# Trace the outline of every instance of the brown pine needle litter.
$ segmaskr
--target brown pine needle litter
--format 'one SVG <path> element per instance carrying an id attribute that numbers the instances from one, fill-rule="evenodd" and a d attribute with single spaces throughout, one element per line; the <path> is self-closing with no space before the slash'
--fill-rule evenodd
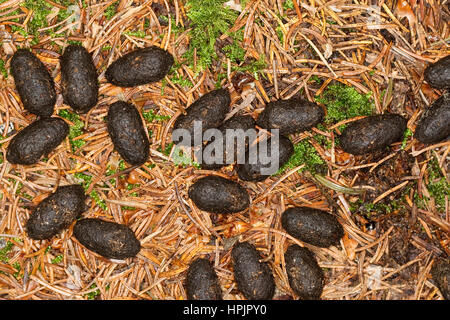
<path id="1" fill-rule="evenodd" d="M 423 79 L 423 70 L 430 63 L 450 54 L 450 12 L 447 0 L 401 1 L 358 1 L 236 0 L 229 2 L 214 0 L 203 1 L 228 14 L 222 31 L 210 27 L 208 37 L 215 37 L 214 47 L 206 48 L 201 44 L 209 43 L 197 14 L 203 10 L 198 0 L 107 0 L 0 0 L 0 180 L 0 299 L 116 299 L 187 300 L 184 284 L 187 267 L 196 258 L 205 257 L 212 261 L 226 301 L 244 299 L 234 283 L 230 249 L 237 240 L 254 243 L 272 269 L 276 285 L 275 298 L 298 298 L 289 286 L 284 259 L 285 248 L 294 243 L 312 249 L 325 275 L 325 285 L 321 299 L 405 299 L 438 300 L 443 298 L 429 274 L 435 258 L 450 256 L 449 141 L 424 146 L 412 134 L 423 111 L 444 92 L 431 88 Z M 192 161 L 180 163 L 174 160 L 171 137 L 174 120 L 198 97 L 218 87 L 229 89 L 232 100 L 230 113 L 257 116 L 268 101 L 298 96 L 321 103 L 331 120 L 308 132 L 290 135 L 301 161 L 261 182 L 241 182 L 252 198 L 250 208 L 241 213 L 228 215 L 212 214 L 199 210 L 187 196 L 188 187 L 199 177 L 212 173 L 237 181 L 233 165 L 216 172 L 201 169 Z M 134 231 L 142 246 L 141 252 L 134 258 L 119 260 L 106 259 L 86 249 L 72 235 L 73 225 L 49 240 L 36 241 L 29 238 L 24 227 L 34 207 L 59 186 L 74 183 L 82 184 L 90 198 L 84 217 L 94 217 L 127 225 Z M 29 48 L 44 62 L 55 82 L 55 88 L 58 95 L 54 114 L 65 118 L 71 126 L 69 137 L 45 158 L 32 166 L 12 165 L 5 158 L 7 147 L 15 133 L 37 118 L 24 110 L 9 69 L 12 54 L 19 48 Z M 349 91 L 345 108 L 366 96 L 374 113 L 397 112 L 410 120 L 404 140 L 377 155 L 353 156 L 340 149 L 338 139 L 343 127 L 367 114 L 345 114 L 341 117 L 331 118 L 336 111 L 332 105 L 341 97 L 328 93 Z M 100 88 L 98 104 L 87 114 L 75 115 L 64 102 L 61 95 L 59 57 L 69 43 L 82 44 L 92 54 L 99 76 Z M 104 121 L 109 105 L 118 100 L 127 100 L 135 104 L 143 116 L 151 145 L 150 158 L 143 166 L 130 168 L 114 150 Z M 108 65 L 129 51 L 152 45 L 167 49 L 177 62 L 163 81 L 133 88 L 120 88 L 107 83 L 104 74 Z M 306 206 L 325 210 L 336 216 L 345 229 L 345 235 L 338 246 L 318 248 L 296 239 L 286 233 L 280 222 L 281 213 L 291 206 Z M 315 166 L 325 168 L 318 180 L 308 171 Z M 243 72 L 250 81 L 235 85 L 234 78 Z M 312 162 L 305 154 L 313 154 L 318 162 Z"/>

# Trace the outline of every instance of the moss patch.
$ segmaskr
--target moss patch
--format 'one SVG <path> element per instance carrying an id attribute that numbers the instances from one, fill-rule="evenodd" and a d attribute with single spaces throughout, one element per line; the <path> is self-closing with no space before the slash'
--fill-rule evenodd
<path id="1" fill-rule="evenodd" d="M 372 115 L 375 109 L 374 103 L 371 100 L 371 93 L 364 95 L 359 93 L 355 88 L 339 84 L 332 84 L 323 92 L 321 96 L 315 96 L 316 101 L 325 105 L 327 112 L 324 121 L 325 124 L 332 125 L 344 120 L 359 116 L 367 116 Z M 341 126 L 340 129 L 344 127 L 345 126 Z"/>
<path id="2" fill-rule="evenodd" d="M 305 163 L 305 167 L 299 170 L 300 171 L 307 170 L 313 173 L 317 171 L 318 166 L 322 166 L 325 162 L 320 156 L 315 149 L 308 140 L 303 140 L 298 143 L 294 145 L 294 154 L 290 158 L 287 163 L 282 166 L 275 175 L 283 174 L 287 170 L 292 169 Z"/>

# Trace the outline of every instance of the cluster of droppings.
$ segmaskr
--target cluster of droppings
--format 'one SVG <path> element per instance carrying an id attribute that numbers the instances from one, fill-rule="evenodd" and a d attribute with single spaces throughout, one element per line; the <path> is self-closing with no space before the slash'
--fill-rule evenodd
<path id="1" fill-rule="evenodd" d="M 19 48 L 13 56 L 10 64 L 16 87 L 25 109 L 41 117 L 14 136 L 7 148 L 6 158 L 11 164 L 29 165 L 34 164 L 54 150 L 69 134 L 69 126 L 62 118 L 52 117 L 56 100 L 56 94 L 53 80 L 45 66 L 31 51 Z M 69 45 L 60 57 L 61 73 L 61 92 L 65 103 L 78 113 L 87 113 L 97 104 L 99 91 L 98 74 L 91 55 L 84 47 L 77 45 Z M 85 193 L 81 185 L 59 186 L 56 191 L 38 204 L 26 224 L 26 229 L 30 238 L 39 240 L 51 238 L 70 226 L 81 214 L 85 209 Z M 147 161 L 149 154 L 149 143 L 139 111 L 130 103 L 119 101 L 110 106 L 107 118 L 107 128 L 116 151 L 131 165 L 141 165 Z M 95 219 L 83 219 L 76 222 L 73 235 L 87 248 L 107 258 L 122 259 L 135 256 L 140 251 L 140 244 L 131 229 L 124 225 Z M 109 82 L 119 86 L 134 86 L 159 81 L 168 73 L 174 61 L 173 56 L 156 46 L 132 51 L 116 61 L 107 69 L 106 77 Z"/>
<path id="2" fill-rule="evenodd" d="M 280 134 L 277 150 L 271 150 L 271 137 L 267 141 L 269 158 L 277 151 L 279 168 L 293 155 L 293 144 L 287 135 L 298 133 L 311 129 L 323 121 L 325 114 L 324 109 L 317 104 L 297 98 L 269 102 L 255 121 L 251 116 L 235 116 L 224 122 L 232 101 L 227 89 L 218 89 L 205 94 L 193 103 L 176 119 L 173 129 L 186 129 L 192 138 L 189 145 L 202 145 L 204 141 L 194 141 L 194 124 L 197 120 L 202 126 L 202 132 L 215 127 L 226 137 L 225 129 L 253 129 L 256 125 L 265 130 L 278 129 Z M 136 256 L 142 247 L 131 228 L 124 225 L 99 219 L 87 218 L 76 221 L 85 210 L 86 195 L 80 185 L 62 186 L 38 204 L 26 224 L 27 233 L 31 239 L 50 239 L 75 222 L 72 235 L 86 248 L 106 258 L 124 259 Z M 11 61 L 11 72 L 24 109 L 41 117 L 22 130 L 9 142 L 6 157 L 11 164 L 31 165 L 55 149 L 68 136 L 69 128 L 65 120 L 52 116 L 56 99 L 54 82 L 44 64 L 30 50 L 18 49 Z M 65 103 L 78 113 L 88 113 L 98 102 L 98 74 L 90 54 L 83 46 L 70 45 L 61 57 L 61 91 Z M 350 123 L 340 135 L 340 145 L 346 153 L 361 155 L 376 152 L 402 140 L 408 122 L 402 115 L 386 113 L 367 117 Z M 159 81 L 166 76 L 174 62 L 173 56 L 161 48 L 152 46 L 129 52 L 111 64 L 104 73 L 107 81 L 119 87 L 132 87 Z M 138 109 L 131 103 L 119 101 L 110 105 L 107 118 L 107 128 L 115 149 L 125 161 L 136 166 L 144 164 L 149 158 L 149 141 Z M 292 207 L 282 213 L 281 224 L 288 234 L 308 244 L 320 247 L 337 246 L 344 234 L 343 227 L 334 216 L 324 211 L 305 207 Z M 275 291 L 274 277 L 269 264 L 261 261 L 262 257 L 256 248 L 247 241 L 235 244 L 231 252 L 234 276 L 238 288 L 247 299 L 271 299 Z M 246 189 L 239 182 L 213 175 L 198 179 L 189 189 L 188 196 L 199 209 L 213 213 L 237 213 L 249 208 L 251 200 Z M 292 291 L 302 299 L 319 299 L 323 291 L 324 275 L 313 253 L 306 248 L 291 244 L 285 252 L 286 271 Z M 415 138 L 423 143 L 435 143 L 450 137 L 450 94 L 444 93 L 423 114 L 415 131 Z M 222 293 L 216 272 L 208 259 L 198 258 L 192 262 L 186 275 L 186 288 L 188 299 L 203 300 L 222 300 Z M 450 55 L 425 68 L 424 78 L 433 88 L 450 89 Z M 261 172 L 271 164 L 249 163 L 249 140 L 244 143 L 246 151 L 244 163 L 238 163 L 235 168 L 240 180 L 257 182 L 265 180 L 269 176 Z M 438 258 L 430 272 L 444 298 L 449 299 L 449 262 Z M 231 163 L 227 163 L 226 139 L 223 139 L 223 164 L 204 164 L 205 169 L 214 170 L 235 162 L 237 141 L 233 141 L 235 148 Z"/>

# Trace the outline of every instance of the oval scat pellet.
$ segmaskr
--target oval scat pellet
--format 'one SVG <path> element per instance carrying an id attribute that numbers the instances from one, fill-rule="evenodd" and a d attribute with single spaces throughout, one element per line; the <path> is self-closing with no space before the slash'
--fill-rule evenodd
<path id="1" fill-rule="evenodd" d="M 234 136 L 229 135 L 228 137 L 232 137 L 229 142 L 227 138 L 227 130 L 231 129 L 234 130 L 241 130 L 246 131 L 254 128 L 255 122 L 253 118 L 247 114 L 243 116 L 234 116 L 223 123 L 218 129 L 222 133 L 222 138 L 216 142 L 216 140 L 207 143 L 203 149 L 203 154 L 201 168 L 207 170 L 216 170 L 233 163 L 237 161 L 237 157 L 241 154 L 245 155 L 245 151 L 249 143 L 250 139 L 246 136 L 241 134 L 237 134 Z M 215 150 L 209 150 L 209 148 L 213 148 L 216 143 L 222 144 L 222 155 L 218 157 L 219 163 L 206 163 L 206 156 L 211 152 L 211 156 L 215 158 Z M 228 150 L 226 143 L 235 145 L 233 151 Z M 245 140 L 237 142 L 237 141 L 241 138 Z M 230 161 L 227 161 L 227 157 L 231 157 Z M 243 150 L 238 150 L 238 148 L 243 148 Z"/>
<path id="2" fill-rule="evenodd" d="M 61 73 L 61 89 L 63 98 L 65 103 L 78 113 L 86 113 L 97 104 L 99 87 L 97 72 L 90 53 L 83 47 L 79 45 L 70 45 L 65 49 L 64 54 L 60 57 Z"/>
<path id="3" fill-rule="evenodd" d="M 275 291 L 275 286 L 273 274 L 267 262 L 259 262 L 262 258 L 254 246 L 248 242 L 244 242 L 235 244 L 231 253 L 233 266 L 234 278 L 238 288 L 247 300 L 268 300 L 272 299 Z"/>
<path id="4" fill-rule="evenodd" d="M 450 136 L 450 93 L 445 93 L 432 103 L 432 104 L 425 112 L 419 121 L 415 131 L 414 137 L 421 142 L 427 144 L 433 144 L 441 141 Z"/>
<path id="5" fill-rule="evenodd" d="M 37 163 L 43 155 L 47 155 L 57 147 L 65 138 L 69 132 L 69 126 L 63 119 L 55 117 L 46 117 L 35 121 L 23 129 L 13 137 L 7 149 L 6 158 L 10 163 L 14 164 L 29 165 Z"/>
<path id="6" fill-rule="evenodd" d="M 450 300 L 450 260 L 442 258 L 437 258 L 433 264 L 431 271 L 432 278 L 436 284 L 441 293 L 446 300 Z"/>
<path id="7" fill-rule="evenodd" d="M 25 226 L 29 237 L 36 240 L 49 239 L 71 225 L 85 210 L 85 202 L 86 196 L 83 187 L 80 185 L 59 186 L 56 191 L 39 203 L 30 216 Z"/>
<path id="8" fill-rule="evenodd" d="M 334 216 L 324 211 L 307 207 L 293 207 L 283 211 L 281 218 L 281 224 L 288 234 L 300 240 L 315 246 L 322 247 L 327 247 L 338 244 L 344 233 L 343 227 Z"/>
<path id="9" fill-rule="evenodd" d="M 166 51 L 156 46 L 147 47 L 135 50 L 126 54 L 112 63 L 107 69 L 105 75 L 106 79 L 111 83 L 117 86 L 124 87 L 130 87 L 137 86 L 159 81 L 167 75 L 174 62 L 174 59 L 172 55 Z"/>
<path id="10" fill-rule="evenodd" d="M 150 149 L 150 144 L 145 131 L 143 122 L 138 111 L 134 105 L 123 101 L 119 101 L 112 104 L 109 108 L 107 118 L 107 126 L 108 132 L 116 150 L 127 163 L 134 165 L 142 165 L 148 160 Z"/>
<path id="11" fill-rule="evenodd" d="M 237 182 L 218 176 L 212 175 L 198 179 L 189 189 L 188 194 L 189 197 L 199 209 L 213 213 L 234 213 L 242 211 L 248 208 L 250 203 L 250 198 L 246 189 Z"/>
<path id="12" fill-rule="evenodd" d="M 290 98 L 292 99 L 274 101 L 267 104 L 263 112 L 259 114 L 257 121 L 257 125 L 265 129 L 280 129 L 279 133 L 282 135 L 287 135 L 302 132 L 310 129 L 318 124 L 323 120 L 325 113 L 323 108 L 318 105 L 307 100 L 296 98 Z"/>
<path id="13" fill-rule="evenodd" d="M 53 114 L 54 108 L 56 101 L 56 92 L 54 86 L 54 81 L 46 67 L 42 61 L 30 51 L 25 49 L 19 49 L 14 54 L 11 60 L 11 73 L 14 79 L 15 85 L 25 109 L 39 116 L 49 116 Z"/>
<path id="14" fill-rule="evenodd" d="M 202 258 L 198 258 L 192 262 L 189 267 L 186 276 L 186 288 L 187 298 L 190 300 L 222 300 L 222 293 L 221 289 L 216 272 L 215 271 L 209 260 Z"/>
<path id="15" fill-rule="evenodd" d="M 348 153 L 356 155 L 361 155 L 375 152 L 383 149 L 395 142 L 400 142 L 403 138 L 403 134 L 406 129 L 407 121 L 403 116 L 396 114 L 383 114 L 381 115 L 375 115 L 351 122 L 343 131 L 339 139 L 343 150 Z"/>
<path id="16" fill-rule="evenodd" d="M 194 137 L 194 121 L 200 121 L 202 128 L 201 133 L 205 132 L 207 129 L 219 127 L 223 122 L 227 113 L 229 112 L 231 99 L 228 90 L 224 89 L 217 89 L 207 93 L 198 99 L 187 108 L 185 115 L 180 115 L 175 121 L 172 134 L 172 139 L 174 143 L 188 146 L 201 145 L 203 142 L 203 137 L 199 136 L 197 140 Z M 178 140 L 174 137 L 174 130 L 182 129 L 181 133 L 184 134 L 182 139 Z M 189 139 L 189 141 L 185 141 L 184 138 Z"/>
<path id="17" fill-rule="evenodd" d="M 127 258 L 134 257 L 140 250 L 141 246 L 134 233 L 130 228 L 124 225 L 95 218 L 88 218 L 77 221 L 73 229 L 73 234 L 80 243 L 88 249 L 104 257 L 111 259 L 118 259 L 122 260 Z"/>
<path id="18" fill-rule="evenodd" d="M 322 293 L 324 284 L 324 275 L 322 269 L 320 268 L 314 255 L 309 249 L 294 244 L 294 245 L 289 246 L 284 255 L 289 284 L 292 289 L 301 299 L 308 300 L 319 300 Z"/>
<path id="19" fill-rule="evenodd" d="M 431 87 L 439 89 L 450 89 L 450 55 L 447 56 L 430 65 L 425 69 L 424 74 L 424 79 Z"/>
<path id="20" fill-rule="evenodd" d="M 259 154 L 256 163 L 250 163 L 249 152 L 252 149 L 248 149 L 245 158 L 246 160 L 244 164 L 237 164 L 237 172 L 240 179 L 246 181 L 263 181 L 271 175 L 269 174 L 263 173 L 262 169 L 268 169 L 273 164 L 275 168 L 273 174 L 277 172 L 279 168 L 285 164 L 289 159 L 294 152 L 294 147 L 290 139 L 283 136 L 279 136 L 278 153 L 278 167 L 271 161 L 266 164 L 262 164 Z M 270 159 L 272 156 L 272 149 L 271 138 L 269 138 L 267 142 L 267 149 L 268 151 L 266 156 Z M 259 145 L 258 148 L 259 151 Z"/>

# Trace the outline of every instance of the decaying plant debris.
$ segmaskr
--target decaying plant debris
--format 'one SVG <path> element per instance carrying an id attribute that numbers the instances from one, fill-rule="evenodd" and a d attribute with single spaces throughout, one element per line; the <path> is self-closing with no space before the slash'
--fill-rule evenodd
<path id="1" fill-rule="evenodd" d="M 300 298 L 289 286 L 284 255 L 290 245 L 296 244 L 312 251 L 325 277 L 320 299 L 406 299 L 439 300 L 449 295 L 442 292 L 441 270 L 432 267 L 449 260 L 450 227 L 448 162 L 450 143 L 445 140 L 432 144 L 421 143 L 413 137 L 419 119 L 444 90 L 435 87 L 424 78 L 424 68 L 450 54 L 449 7 L 445 1 L 386 1 L 378 6 L 368 1 L 329 1 L 261 0 L 233 1 L 169 0 L 80 1 L 79 6 L 65 0 L 7 0 L 0 3 L 0 34 L 3 40 L 0 55 L 0 298 L 6 299 L 187 299 L 185 280 L 188 267 L 196 258 L 207 258 L 214 267 L 225 300 L 245 299 L 234 281 L 231 250 L 236 242 L 250 242 L 272 270 L 276 289 L 272 297 Z M 177 156 L 170 138 L 174 123 L 195 100 L 218 87 L 230 92 L 231 103 L 226 119 L 236 115 L 249 115 L 256 119 L 270 101 L 299 97 L 322 105 L 327 111 L 322 123 L 309 130 L 288 136 L 294 146 L 293 155 L 278 173 L 260 182 L 242 181 L 251 198 L 249 209 L 235 214 L 212 214 L 201 210 L 188 198 L 188 189 L 197 179 L 210 174 L 238 180 L 235 167 L 227 166 L 215 171 L 201 169 L 194 160 Z M 28 237 L 24 225 L 37 205 L 60 185 L 81 184 L 89 198 L 84 218 L 95 218 L 128 226 L 140 243 L 140 251 L 132 258 L 116 260 L 101 256 L 84 247 L 73 235 L 73 225 L 48 240 L 33 240 Z M 29 48 L 45 65 L 54 80 L 57 95 L 53 116 L 60 115 L 70 126 L 69 134 L 57 148 L 33 165 L 12 164 L 6 160 L 6 151 L 16 133 L 38 118 L 25 110 L 10 70 L 12 55 L 20 48 Z M 90 52 L 99 75 L 99 95 L 97 105 L 84 114 L 76 114 L 63 101 L 61 94 L 60 56 L 69 44 L 81 44 Z M 108 136 L 106 118 L 109 106 L 119 100 L 132 102 L 142 115 L 150 142 L 150 156 L 144 165 L 131 167 L 118 154 Z M 400 114 L 408 120 L 402 141 L 394 142 L 390 147 L 367 155 L 352 155 L 343 151 L 338 137 L 350 123 L 368 115 L 383 113 Z M 152 45 L 171 53 L 175 61 L 163 80 L 137 87 L 118 87 L 108 82 L 105 75 L 108 66 L 128 52 Z M 306 206 L 331 212 L 343 226 L 344 235 L 338 244 L 325 248 L 316 247 L 292 237 L 282 228 L 280 218 L 285 209 L 295 206 Z M 382 192 L 371 181 L 380 178 L 386 172 Z M 208 10 L 202 9 L 202 2 L 209 2 Z"/>

